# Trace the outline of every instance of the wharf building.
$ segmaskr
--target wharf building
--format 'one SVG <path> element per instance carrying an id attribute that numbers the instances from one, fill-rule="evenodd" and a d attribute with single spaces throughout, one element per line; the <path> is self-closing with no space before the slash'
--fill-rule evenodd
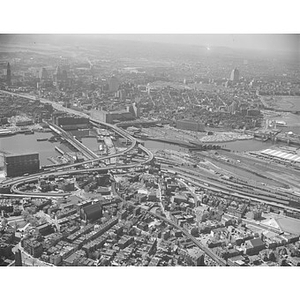
<path id="1" fill-rule="evenodd" d="M 183 119 L 185 120 L 177 120 L 176 123 L 176 128 L 179 129 L 185 130 L 198 131 L 205 131 L 204 124 L 191 120 Z"/>
<path id="2" fill-rule="evenodd" d="M 135 119 L 134 113 L 130 111 L 130 107 L 129 107 L 125 110 L 112 111 L 96 110 L 92 110 L 91 113 L 91 117 L 100 121 L 112 124 L 113 123 L 124 121 L 131 121 Z"/>
<path id="3" fill-rule="evenodd" d="M 70 130 L 83 129 L 87 129 L 89 126 L 89 121 L 87 118 L 77 117 L 63 117 L 59 116 L 57 117 L 53 117 L 53 123 L 60 127 L 64 130 Z"/>
<path id="4" fill-rule="evenodd" d="M 8 154 L 4 156 L 4 162 L 5 170 L 7 177 L 12 177 L 21 176 L 27 173 L 31 174 L 39 172 L 40 167 L 39 154 L 37 153 L 31 153 L 27 154 Z"/>

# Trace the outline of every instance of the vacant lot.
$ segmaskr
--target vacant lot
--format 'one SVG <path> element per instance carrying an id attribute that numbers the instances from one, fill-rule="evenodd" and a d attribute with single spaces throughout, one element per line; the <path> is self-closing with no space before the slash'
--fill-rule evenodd
<path id="1" fill-rule="evenodd" d="M 296 111 L 300 111 L 300 96 L 265 96 L 267 97 L 263 97 L 264 102 L 270 107 L 277 109 L 294 112 Z"/>

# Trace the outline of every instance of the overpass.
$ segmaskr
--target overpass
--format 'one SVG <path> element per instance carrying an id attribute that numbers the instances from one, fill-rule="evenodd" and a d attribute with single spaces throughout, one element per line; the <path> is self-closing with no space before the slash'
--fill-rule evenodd
<path id="1" fill-rule="evenodd" d="M 17 188 L 18 185 L 37 180 L 43 176 L 47 176 L 53 175 L 58 176 L 68 174 L 82 173 L 99 171 L 103 170 L 120 169 L 128 169 L 138 167 L 150 163 L 153 159 L 153 153 L 149 150 L 138 143 L 136 139 L 133 137 L 126 131 L 114 125 L 103 122 L 96 119 L 91 118 L 87 114 L 70 109 L 62 106 L 54 102 L 41 98 L 40 101 L 44 103 L 48 103 L 52 105 L 55 109 L 84 117 L 89 118 L 91 124 L 98 127 L 99 126 L 105 127 L 115 132 L 124 138 L 130 141 L 131 145 L 124 150 L 110 155 L 99 157 L 93 153 L 95 157 L 82 162 L 58 167 L 54 167 L 52 169 L 39 173 L 24 177 L 18 178 L 14 178 L 7 180 L 3 181 L 0 185 L 0 187 L 8 187 L 13 186 L 12 190 L 19 194 L 20 192 Z M 148 155 L 148 159 L 143 162 L 121 166 L 110 166 L 103 168 L 91 168 L 87 169 L 71 170 L 64 171 L 62 170 L 79 167 L 91 163 L 93 163 L 124 155 L 134 149 L 137 146 Z M 21 97 L 28 99 L 35 100 L 37 97 L 29 95 L 24 95 L 0 90 L 0 92 Z M 62 134 L 66 134 L 61 128 L 51 123 L 52 129 Z M 26 195 L 35 195 L 44 196 L 39 193 L 33 194 L 26 193 Z M 47 192 L 47 196 L 54 196 L 54 192 L 49 195 Z M 81 147 L 86 147 L 78 141 Z M 90 151 L 87 147 L 83 151 Z M 90 152 L 89 155 L 93 155 Z M 77 142 L 73 141 L 75 143 Z"/>
<path id="2" fill-rule="evenodd" d="M 99 157 L 95 153 L 80 142 L 73 136 L 69 133 L 65 131 L 57 125 L 48 123 L 49 128 L 64 139 L 71 145 L 76 149 L 83 153 L 88 159 L 96 159 Z"/>
<path id="3" fill-rule="evenodd" d="M 44 176 L 49 176 L 53 175 L 59 177 L 59 176 L 77 174 L 88 173 L 92 172 L 109 171 L 115 169 L 121 169 L 121 170 L 137 168 L 141 167 L 150 163 L 154 159 L 153 153 L 143 146 L 139 145 L 138 147 L 145 152 L 148 158 L 144 161 L 137 163 L 125 165 L 115 165 L 104 167 L 78 169 L 74 170 L 58 171 L 50 172 L 41 176 L 41 174 L 36 174 L 32 176 L 23 178 L 19 178 L 19 179 L 15 181 L 11 188 L 11 191 L 16 194 L 21 194 L 25 196 L 49 197 L 64 197 L 69 195 L 72 193 L 58 193 L 50 192 L 46 193 L 32 192 L 28 192 L 20 191 L 18 188 L 19 185 L 35 181 L 39 179 Z"/>
<path id="4" fill-rule="evenodd" d="M 58 171 L 82 166 L 86 164 L 93 163 L 109 159 L 115 157 L 121 156 L 129 152 L 135 148 L 137 144 L 137 140 L 130 135 L 125 131 L 116 127 L 113 125 L 101 122 L 102 121 L 92 120 L 92 124 L 96 125 L 97 126 L 102 125 L 107 127 L 113 130 L 119 134 L 123 137 L 131 141 L 132 142 L 130 146 L 124 150 L 110 155 L 95 158 L 91 159 L 81 162 L 62 166 L 57 167 L 53 166 L 53 168 L 49 170 L 37 174 L 30 175 L 26 177 L 26 182 L 30 182 L 31 178 L 33 182 L 37 177 L 40 177 L 49 174 L 53 174 L 54 171 Z M 3 181 L 0 185 L 0 187 L 3 187 L 10 186 L 19 182 L 20 181 L 24 181 L 24 177 L 20 178 L 14 178 Z M 148 150 L 143 150 L 150 154 L 150 151 L 147 149 Z M 153 160 L 153 156 L 151 152 L 152 158 Z"/>

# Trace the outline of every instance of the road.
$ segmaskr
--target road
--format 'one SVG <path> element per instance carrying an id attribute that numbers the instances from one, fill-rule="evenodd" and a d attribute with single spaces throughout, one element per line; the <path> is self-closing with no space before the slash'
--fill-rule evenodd
<path id="1" fill-rule="evenodd" d="M 136 146 L 137 142 L 135 139 L 130 136 L 130 140 L 132 140 L 132 144 L 127 148 L 124 150 L 111 155 L 103 156 L 98 158 L 87 160 L 83 162 L 71 164 L 63 166 L 57 167 L 54 166 L 50 171 L 46 171 L 39 173 L 38 177 L 45 175 L 48 175 L 49 173 L 53 174 L 53 171 L 57 171 L 65 169 L 67 169 L 80 166 L 87 164 L 101 161 L 115 157 L 117 157 L 125 154 L 130 151 Z M 19 178 L 17 179 L 13 178 L 8 180 L 2 181 L 0 187 L 4 186 L 16 184 L 19 180 L 23 181 L 25 177 L 21 177 L 21 179 Z M 35 180 L 37 176 L 36 173 L 35 175 L 31 175 L 26 177 L 26 181 L 30 183 L 30 178 L 31 179 Z M 129 134 L 126 133 L 126 137 L 124 134 L 120 134 L 122 135 L 126 138 Z M 147 153 L 149 153 L 149 151 L 147 148 Z M 141 148 L 144 149 L 146 148 Z"/>
<path id="2" fill-rule="evenodd" d="M 18 243 L 12 250 L 14 254 L 18 249 L 21 251 L 22 263 L 23 266 L 51 266 L 53 267 L 55 265 L 50 264 L 40 260 L 37 258 L 32 257 L 31 255 L 27 253 L 21 245 L 21 243 Z"/>
<path id="3" fill-rule="evenodd" d="M 246 192 L 236 191 L 234 189 L 219 183 L 212 182 L 212 181 L 207 179 L 199 178 L 199 176 L 192 175 L 186 172 L 182 169 L 180 172 L 178 168 L 172 168 L 164 167 L 165 170 L 173 172 L 176 170 L 177 174 L 182 178 L 196 186 L 209 190 L 210 190 L 231 196 L 235 196 L 243 199 L 263 203 L 269 205 L 271 205 L 290 210 L 297 212 L 300 212 L 300 209 L 286 205 L 276 201 L 275 196 L 274 198 L 257 195 L 255 197 L 251 194 Z"/>
<path id="4" fill-rule="evenodd" d="M 95 154 L 95 153 L 80 142 L 73 136 L 69 133 L 68 133 L 58 126 L 54 124 L 51 124 L 47 123 L 47 124 L 51 130 L 58 134 L 64 139 L 68 142 L 76 149 L 83 153 L 88 159 L 97 159 L 99 156 Z"/>
<path id="5" fill-rule="evenodd" d="M 104 126 L 114 131 L 123 137 L 131 141 L 131 145 L 123 151 L 109 155 L 105 156 L 84 161 L 84 162 L 58 167 L 54 167 L 51 170 L 42 172 L 41 173 L 15 179 L 15 178 L 3 181 L 0 186 L 0 187 L 4 187 L 15 186 L 13 190 L 17 192 L 16 185 L 24 183 L 31 182 L 36 180 L 42 176 L 48 176 L 53 175 L 57 176 L 61 175 L 78 173 L 78 170 L 64 171 L 66 172 L 57 172 L 59 171 L 76 167 L 91 163 L 98 162 L 104 160 L 109 159 L 123 155 L 135 148 L 137 144 L 137 140 L 133 137 L 125 130 L 121 129 L 114 125 L 106 123 L 90 118 L 90 116 L 84 113 L 73 110 L 62 106 L 57 103 L 41 98 L 40 97 L 40 102 L 52 104 L 55 109 L 84 117 L 89 118 L 91 123 L 96 126 Z M 140 149 L 144 151 L 149 157 L 145 162 L 141 163 L 124 166 L 118 166 L 103 168 L 99 168 L 83 169 L 79 170 L 81 172 L 90 172 L 102 170 L 120 169 L 124 169 L 133 168 L 142 164 L 148 163 L 153 159 L 153 155 L 151 151 L 144 147 L 139 145 Z M 1 90 L 0 92 L 32 100 L 36 100 L 36 96 L 27 95 L 10 92 Z M 54 196 L 48 193 L 44 195 L 46 196 Z M 66 196 L 65 192 L 64 194 L 55 196 Z M 28 195 L 36 195 L 35 193 L 27 194 Z M 40 194 L 40 196 L 45 196 L 42 194 Z"/>
<path id="6" fill-rule="evenodd" d="M 192 240 L 194 244 L 198 247 L 210 257 L 213 261 L 217 262 L 219 266 L 226 266 L 226 262 L 221 258 L 219 257 L 207 247 L 190 234 L 182 227 L 167 218 L 155 213 L 145 209 L 141 207 L 142 210 L 147 213 L 167 223 L 181 231 L 185 236 Z M 119 194 L 117 190 L 116 191 L 116 187 L 113 183 L 112 188 L 112 193 L 124 203 L 127 203 Z"/>
<path id="7" fill-rule="evenodd" d="M 20 194 L 24 196 L 29 196 L 52 197 L 64 197 L 69 195 L 72 193 L 58 193 L 50 192 L 46 193 L 32 192 L 26 192 L 18 190 L 18 185 L 23 184 L 30 182 L 35 181 L 46 175 L 49 176 L 53 175 L 58 177 L 64 175 L 68 175 L 82 173 L 88 173 L 92 172 L 107 171 L 115 169 L 129 169 L 133 168 L 140 167 L 149 163 L 153 160 L 153 153 L 146 148 L 141 145 L 137 146 L 145 152 L 148 157 L 145 161 L 133 164 L 123 165 L 115 165 L 103 167 L 84 169 L 69 170 L 63 171 L 57 171 L 44 173 L 40 173 L 30 176 L 17 179 L 15 181 L 12 185 L 11 189 L 13 193 Z"/>

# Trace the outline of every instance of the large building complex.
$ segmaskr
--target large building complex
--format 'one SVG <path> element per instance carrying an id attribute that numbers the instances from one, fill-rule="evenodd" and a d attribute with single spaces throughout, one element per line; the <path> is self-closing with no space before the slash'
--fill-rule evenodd
<path id="1" fill-rule="evenodd" d="M 58 117 L 54 118 L 54 123 L 59 126 L 63 129 L 66 130 L 78 129 L 79 128 L 84 129 L 88 127 L 89 121 L 87 118 L 83 118 L 77 117 L 76 118 L 72 117 Z"/>
<path id="2" fill-rule="evenodd" d="M 191 120 L 183 119 L 185 120 L 177 120 L 176 123 L 176 128 L 185 130 L 198 131 L 205 131 L 204 124 Z"/>
<path id="3" fill-rule="evenodd" d="M 109 123 L 113 123 L 123 121 L 127 121 L 134 120 L 135 118 L 132 113 L 128 110 L 109 111 L 99 110 L 92 110 L 91 113 L 91 117 L 103 122 Z"/>
<path id="4" fill-rule="evenodd" d="M 39 154 L 37 153 L 29 153 L 31 154 L 6 155 L 4 156 L 4 160 L 5 170 L 8 178 L 9 177 L 21 176 L 27 173 L 35 173 L 39 172 L 40 165 L 39 158 Z"/>

